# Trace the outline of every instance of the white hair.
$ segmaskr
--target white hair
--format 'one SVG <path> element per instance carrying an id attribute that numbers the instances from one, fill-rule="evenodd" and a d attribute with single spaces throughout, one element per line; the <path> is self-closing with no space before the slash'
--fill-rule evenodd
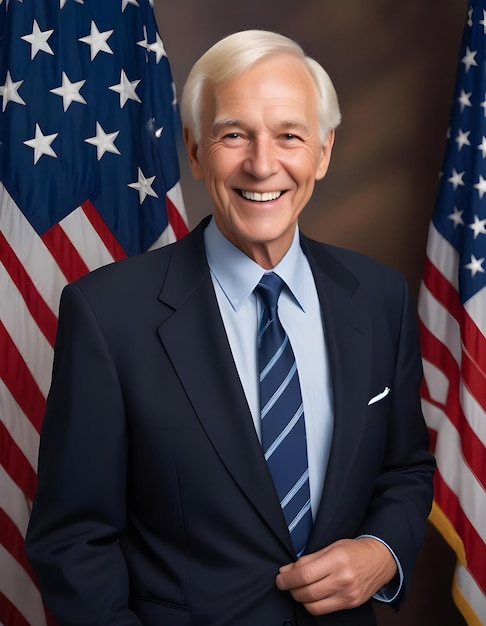
<path id="1" fill-rule="evenodd" d="M 201 123 L 203 88 L 208 81 L 216 84 L 235 79 L 260 61 L 272 55 L 284 53 L 291 54 L 301 60 L 309 72 L 318 90 L 318 110 L 320 137 L 322 143 L 329 132 L 340 124 L 341 116 L 336 91 L 328 74 L 318 62 L 305 54 L 299 44 L 287 37 L 277 33 L 261 30 L 244 30 L 228 36 L 219 41 L 200 57 L 191 70 L 184 86 L 181 101 L 181 113 L 183 124 L 189 128 L 198 144 L 201 138 Z"/>

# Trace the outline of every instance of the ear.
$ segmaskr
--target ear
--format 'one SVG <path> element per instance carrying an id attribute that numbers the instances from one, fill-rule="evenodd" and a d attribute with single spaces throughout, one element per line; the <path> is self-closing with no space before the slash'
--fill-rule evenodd
<path id="1" fill-rule="evenodd" d="M 187 127 L 183 127 L 183 136 L 186 149 L 191 170 L 193 177 L 197 180 L 202 180 L 204 177 L 202 168 L 200 163 L 198 154 L 199 152 L 199 146 L 196 142 L 192 131 Z"/>
<path id="2" fill-rule="evenodd" d="M 329 165 L 333 146 L 335 137 L 335 130 L 330 130 L 325 140 L 320 149 L 321 151 L 315 177 L 316 180 L 321 180 L 326 175 Z"/>

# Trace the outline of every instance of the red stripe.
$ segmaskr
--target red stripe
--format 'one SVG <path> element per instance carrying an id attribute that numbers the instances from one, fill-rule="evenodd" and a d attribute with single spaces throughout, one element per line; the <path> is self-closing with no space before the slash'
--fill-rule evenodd
<path id="1" fill-rule="evenodd" d="M 188 233 L 188 229 L 186 224 L 178 210 L 166 194 L 166 208 L 169 222 L 175 234 L 177 240 L 181 239 Z"/>
<path id="2" fill-rule="evenodd" d="M 34 426 L 39 433 L 40 431 L 45 405 L 45 399 L 39 387 L 33 378 L 22 356 L 15 345 L 2 322 L 0 320 L 0 354 L 3 356 L 0 359 L 0 377 L 5 383 L 10 392 L 22 410 Z"/>
<path id="3" fill-rule="evenodd" d="M 478 368 L 475 362 L 471 359 L 469 355 L 463 351 L 462 354 L 462 364 L 461 371 L 464 382 L 471 394 L 476 400 L 483 410 L 486 411 L 486 380 L 485 376 Z M 483 341 L 483 346 L 482 350 L 486 353 L 486 341 Z"/>
<path id="4" fill-rule="evenodd" d="M 461 362 L 461 374 L 465 384 L 482 408 L 486 411 L 486 382 L 485 378 L 486 354 L 486 339 L 471 318 L 460 304 L 457 291 L 453 287 L 436 269 L 431 263 L 427 261 L 424 277 L 424 283 L 435 298 L 446 308 L 459 324 L 461 329 L 461 338 L 463 345 L 463 350 Z"/>
<path id="5" fill-rule="evenodd" d="M 13 250 L 4 235 L 0 231 L 0 262 L 2 262 L 15 285 L 22 295 L 28 309 L 32 315 L 41 331 L 51 345 L 54 346 L 57 323 L 57 317 L 48 306 L 44 300 Z"/>
<path id="6" fill-rule="evenodd" d="M 463 454 L 467 463 L 482 485 L 486 485 L 486 456 L 483 443 L 472 429 L 464 414 L 460 401 L 460 391 L 461 381 L 459 369 L 455 360 L 446 346 L 421 323 L 419 323 L 421 340 L 422 357 L 437 367 L 447 378 L 449 382 L 448 393 L 445 404 L 441 404 L 432 398 L 425 383 L 422 387 L 422 397 L 443 410 L 460 435 Z"/>
<path id="7" fill-rule="evenodd" d="M 35 494 L 37 483 L 36 474 L 28 460 L 12 438 L 3 422 L 0 422 L 0 455 L 1 465 L 29 500 L 33 500 Z"/>
<path id="8" fill-rule="evenodd" d="M 18 610 L 2 592 L 0 589 L 0 617 L 1 623 L 5 626 L 31 626 L 24 617 Z"/>
<path id="9" fill-rule="evenodd" d="M 458 497 L 447 485 L 442 478 L 439 470 L 436 470 L 434 480 L 435 499 L 437 503 L 454 527 L 464 544 L 467 561 L 467 567 L 481 589 L 486 593 L 486 546 L 478 533 L 464 512 L 460 504 Z"/>
<path id="10" fill-rule="evenodd" d="M 459 300 L 458 292 L 440 272 L 427 257 L 424 264 L 424 271 L 423 282 L 434 296 L 449 312 L 457 321 L 460 324 L 462 337 L 466 350 L 471 356 L 480 371 L 484 374 L 486 371 L 486 348 L 485 350 L 486 339 L 480 328 L 479 329 L 475 323 L 461 304 Z"/>
<path id="11" fill-rule="evenodd" d="M 30 577 L 33 583 L 37 586 L 37 580 L 30 564 L 26 558 L 24 538 L 17 527 L 3 509 L 0 509 L 0 527 L 2 528 L 2 532 L 0 536 L 0 542 L 4 547 L 20 565 Z"/>
<path id="12" fill-rule="evenodd" d="M 110 253 L 114 260 L 118 261 L 127 257 L 127 254 L 115 237 L 100 214 L 91 202 L 90 200 L 87 200 L 82 203 L 81 207 L 88 219 Z"/>
<path id="13" fill-rule="evenodd" d="M 71 282 L 89 272 L 89 269 L 76 249 L 59 224 L 55 224 L 40 237 L 56 261 L 68 282 Z"/>

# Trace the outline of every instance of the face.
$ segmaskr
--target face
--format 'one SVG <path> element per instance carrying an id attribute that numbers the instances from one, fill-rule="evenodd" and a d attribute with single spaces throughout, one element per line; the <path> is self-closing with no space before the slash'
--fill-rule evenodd
<path id="1" fill-rule="evenodd" d="M 296 57 L 289 55 L 277 55 L 260 62 L 238 78 L 218 85 L 207 85 L 203 100 L 201 141 L 197 143 L 189 130 L 185 128 L 184 133 L 192 172 L 196 179 L 204 179 L 213 203 L 213 214 L 218 227 L 227 238 L 261 266 L 267 269 L 275 266 L 287 251 L 292 241 L 299 215 L 311 197 L 316 180 L 321 179 L 327 171 L 335 132 L 330 132 L 323 145 L 319 140 L 319 130 L 317 108 L 317 90 L 304 64 Z"/>

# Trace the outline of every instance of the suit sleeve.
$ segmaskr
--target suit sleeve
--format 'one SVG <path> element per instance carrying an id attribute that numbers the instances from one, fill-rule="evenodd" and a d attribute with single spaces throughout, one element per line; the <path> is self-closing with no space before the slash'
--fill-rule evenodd
<path id="1" fill-rule="evenodd" d="M 391 548 L 401 564 L 404 575 L 404 586 L 394 604 L 400 604 L 406 594 L 415 560 L 424 537 L 427 517 L 430 511 L 433 495 L 433 477 L 435 462 L 429 450 L 428 434 L 422 412 L 419 391 L 422 378 L 422 368 L 416 312 L 403 276 L 403 302 L 396 349 L 396 358 L 392 389 L 392 403 L 388 423 L 385 450 L 381 468 L 367 513 L 357 535 L 372 535 L 380 538 Z"/>
<path id="2" fill-rule="evenodd" d="M 115 624 L 123 626 L 141 624 L 128 607 L 128 572 L 119 544 L 126 525 L 127 434 L 123 399 L 112 354 L 93 312 L 76 285 L 70 285 L 64 290 L 61 300 L 52 382 L 42 429 L 38 473 L 38 487 L 26 540 L 27 555 L 37 576 L 44 601 L 59 624 Z"/>

